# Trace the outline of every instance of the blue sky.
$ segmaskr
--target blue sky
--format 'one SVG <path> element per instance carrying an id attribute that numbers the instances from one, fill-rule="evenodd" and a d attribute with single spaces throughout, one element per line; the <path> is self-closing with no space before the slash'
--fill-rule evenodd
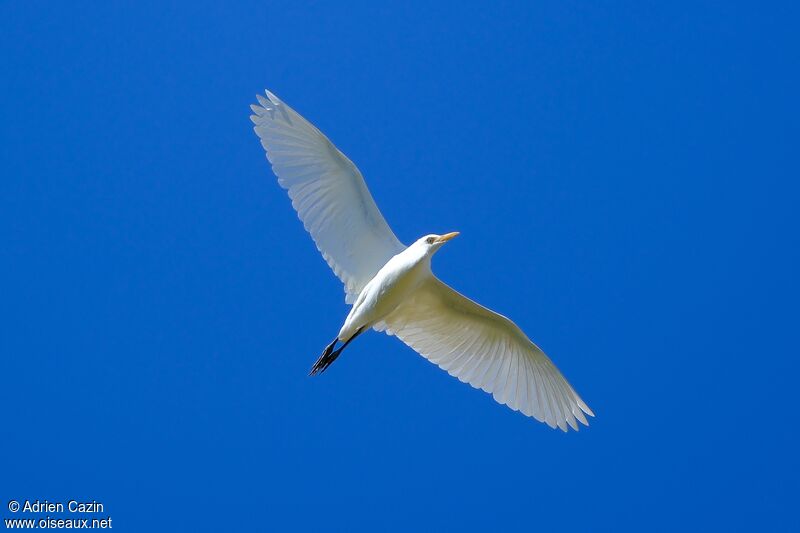
<path id="1" fill-rule="evenodd" d="M 486 530 L 491 531 L 798 530 L 797 347 L 798 47 L 796 5 L 726 3 L 401 3 L 203 2 L 6 2 L 0 3 L 0 170 L 0 289 L 0 397 L 4 414 L 0 438 L 0 518 L 9 499 L 93 499 L 103 502 L 117 529 L 136 531 Z M 365 334 L 320 378 L 305 374 L 347 315 L 341 287 L 318 255 L 272 175 L 247 116 L 255 93 L 268 87 L 314 122 L 359 166 L 388 221 L 405 243 L 429 232 L 462 231 L 435 259 L 436 272 L 456 289 L 513 318 L 549 354 L 598 415 L 589 429 L 564 435 L 496 404 L 486 395 L 456 381 L 391 337 Z"/>

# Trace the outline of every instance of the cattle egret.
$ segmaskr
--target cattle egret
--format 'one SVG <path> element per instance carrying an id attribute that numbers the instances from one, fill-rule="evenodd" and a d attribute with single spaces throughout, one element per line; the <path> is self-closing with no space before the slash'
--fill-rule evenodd
<path id="1" fill-rule="evenodd" d="M 252 105 L 254 127 L 280 185 L 287 190 L 293 206 L 326 261 L 345 286 L 346 302 L 352 306 L 339 332 L 312 367 L 311 375 L 323 372 L 358 335 L 371 328 L 397 337 L 424 357 L 460 380 L 493 395 L 496 401 L 560 430 L 578 429 L 577 421 L 588 426 L 585 414 L 595 416 L 546 355 L 510 320 L 468 299 L 438 279 L 431 271 L 431 256 L 459 233 L 428 234 L 406 247 L 399 241 L 377 207 L 358 168 L 314 126 L 270 92 L 266 90 L 266 97 L 256 96 L 260 105 Z"/>

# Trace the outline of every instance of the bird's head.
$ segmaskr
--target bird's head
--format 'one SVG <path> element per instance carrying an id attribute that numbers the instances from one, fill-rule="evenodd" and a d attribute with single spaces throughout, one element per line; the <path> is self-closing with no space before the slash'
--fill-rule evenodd
<path id="1" fill-rule="evenodd" d="M 422 237 L 416 241 L 414 245 L 419 247 L 426 251 L 427 254 L 431 254 L 438 250 L 443 244 L 459 235 L 459 232 L 451 232 L 442 235 L 430 234 Z"/>

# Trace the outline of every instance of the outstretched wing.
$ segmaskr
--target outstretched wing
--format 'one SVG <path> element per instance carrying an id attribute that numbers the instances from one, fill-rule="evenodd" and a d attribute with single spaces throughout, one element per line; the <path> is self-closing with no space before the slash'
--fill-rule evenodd
<path id="1" fill-rule="evenodd" d="M 460 380 L 492 394 L 495 400 L 549 425 L 567 431 L 567 424 L 577 431 L 578 427 L 576 420 L 588 426 L 584 413 L 595 416 L 549 359 L 513 322 L 465 297 L 433 276 L 419 287 L 413 297 L 396 309 L 378 328 L 398 337 L 406 344 L 429 360 Z"/>
<path id="2" fill-rule="evenodd" d="M 286 189 L 301 220 L 328 264 L 345 285 L 346 303 L 352 303 L 365 285 L 391 257 L 406 248 L 395 236 L 377 207 L 357 167 L 328 140 L 319 130 L 270 92 L 266 91 L 267 98 L 257 96 L 260 105 L 252 105 L 254 129 L 258 136 L 281 186 Z"/>

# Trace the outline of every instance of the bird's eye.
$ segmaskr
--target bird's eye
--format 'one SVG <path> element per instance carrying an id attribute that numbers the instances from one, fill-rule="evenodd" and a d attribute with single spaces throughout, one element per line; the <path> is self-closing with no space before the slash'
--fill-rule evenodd
<path id="1" fill-rule="evenodd" d="M 428 244 L 432 244 L 433 243 L 435 238 L 431 236 L 426 239 L 426 241 Z"/>

